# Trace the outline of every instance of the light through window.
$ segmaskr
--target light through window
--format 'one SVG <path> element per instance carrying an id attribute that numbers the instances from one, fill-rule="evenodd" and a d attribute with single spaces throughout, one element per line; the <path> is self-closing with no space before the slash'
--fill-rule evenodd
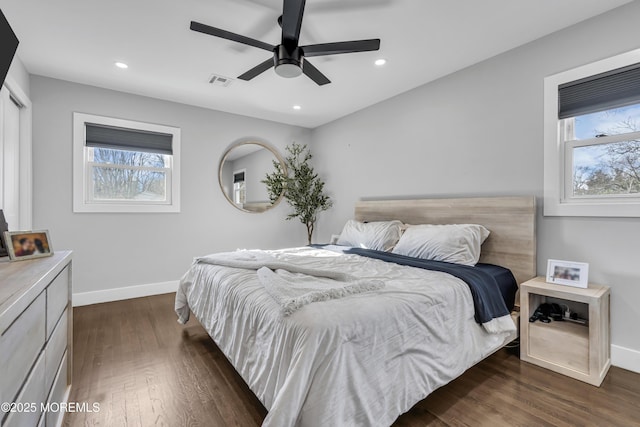
<path id="1" fill-rule="evenodd" d="M 133 151 L 87 147 L 88 165 L 91 170 L 87 176 L 93 189 L 90 193 L 94 201 L 124 201 L 128 200 L 166 203 L 170 201 L 168 197 L 168 189 L 171 177 L 171 156 L 162 154 Z"/>

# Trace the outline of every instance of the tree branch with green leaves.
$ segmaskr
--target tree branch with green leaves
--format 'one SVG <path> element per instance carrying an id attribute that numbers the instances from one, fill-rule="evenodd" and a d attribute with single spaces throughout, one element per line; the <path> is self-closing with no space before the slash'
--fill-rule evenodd
<path id="1" fill-rule="evenodd" d="M 325 183 L 318 175 L 311 164 L 312 155 L 306 145 L 301 145 L 294 142 L 285 148 L 288 154 L 284 160 L 285 168 L 277 161 L 273 162 L 275 172 L 266 174 L 266 178 L 261 182 L 266 185 L 271 202 L 275 203 L 280 197 L 284 197 L 288 204 L 292 207 L 293 211 L 287 215 L 286 220 L 297 218 L 307 227 L 308 244 L 312 244 L 312 238 L 318 214 L 331 208 L 333 204 L 329 197 L 324 190 Z"/>

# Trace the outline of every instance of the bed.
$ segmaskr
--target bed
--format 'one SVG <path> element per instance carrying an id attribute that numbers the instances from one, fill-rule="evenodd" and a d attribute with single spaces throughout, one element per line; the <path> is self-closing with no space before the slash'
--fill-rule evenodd
<path id="1" fill-rule="evenodd" d="M 476 295 L 464 281 L 448 273 L 402 265 L 334 247 L 305 247 L 258 253 L 277 263 L 296 263 L 311 271 L 331 270 L 354 277 L 369 287 L 366 291 L 305 305 L 286 316 L 258 276 L 264 269 L 239 268 L 234 264 L 195 262 L 182 279 L 176 299 L 176 313 L 184 324 L 193 313 L 269 412 L 263 426 L 387 426 L 434 390 L 451 381 L 513 339 L 515 330 L 496 330 L 491 333 L 477 321 Z M 408 224 L 481 224 L 492 232 L 483 245 L 480 262 L 507 267 L 519 284 L 535 275 L 535 197 L 500 197 L 486 198 L 363 201 L 356 204 L 355 219 L 363 222 L 398 220 Z M 286 272 L 292 281 L 309 277 Z"/>

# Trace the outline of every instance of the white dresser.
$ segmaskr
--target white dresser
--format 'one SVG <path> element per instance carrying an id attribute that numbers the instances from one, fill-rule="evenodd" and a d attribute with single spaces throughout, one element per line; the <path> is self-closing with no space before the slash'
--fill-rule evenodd
<path id="1" fill-rule="evenodd" d="M 65 413 L 59 410 L 59 403 L 67 401 L 71 385 L 72 361 L 72 317 L 71 294 L 72 275 L 71 252 L 62 250 L 51 257 L 16 262 L 0 261 L 0 404 L 4 404 L 0 416 L 0 427 L 60 426 Z M 8 402 L 11 410 L 6 412 Z M 52 410 L 43 412 L 47 407 Z"/>

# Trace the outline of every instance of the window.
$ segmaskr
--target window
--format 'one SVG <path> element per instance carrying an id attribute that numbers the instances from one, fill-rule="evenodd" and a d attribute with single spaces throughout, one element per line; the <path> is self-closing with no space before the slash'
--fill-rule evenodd
<path id="1" fill-rule="evenodd" d="M 233 172 L 233 200 L 235 204 L 242 206 L 246 201 L 246 186 L 245 177 L 246 169 L 241 170 Z"/>
<path id="2" fill-rule="evenodd" d="M 179 186 L 180 129 L 171 127 L 78 113 L 74 113 L 74 212 L 180 212 Z"/>
<path id="3" fill-rule="evenodd" d="M 552 216 L 621 216 L 640 217 L 640 50 L 638 50 L 561 73 L 545 78 L 545 129 L 544 214 Z"/>
<path id="4" fill-rule="evenodd" d="M 569 184 L 565 191 L 569 198 L 582 199 L 597 197 L 613 199 L 618 198 L 638 197 L 640 190 L 640 103 L 634 105 L 563 119 L 561 123 L 566 149 L 567 163 L 565 182 Z"/>

